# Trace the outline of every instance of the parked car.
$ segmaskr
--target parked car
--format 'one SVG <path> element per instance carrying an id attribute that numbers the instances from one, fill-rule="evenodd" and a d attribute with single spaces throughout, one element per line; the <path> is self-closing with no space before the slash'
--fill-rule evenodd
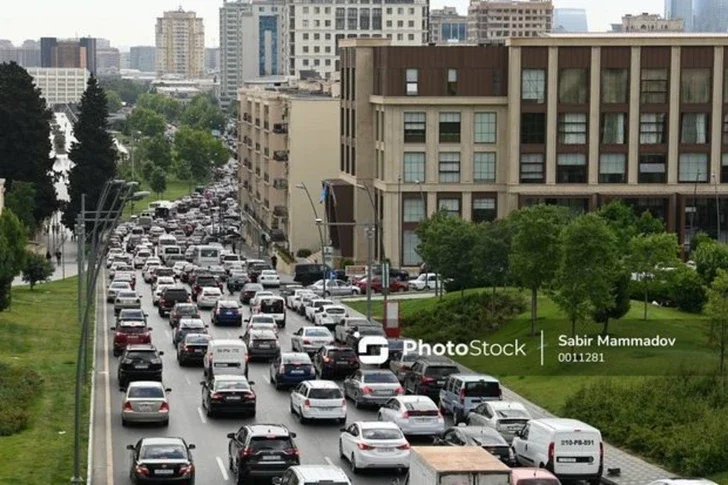
<path id="1" fill-rule="evenodd" d="M 346 296 L 357 295 L 361 292 L 357 286 L 350 284 L 345 281 L 344 280 L 333 280 L 326 280 L 324 289 L 324 280 L 319 280 L 306 288 L 310 290 L 317 295 L 325 297 L 336 296 Z"/>

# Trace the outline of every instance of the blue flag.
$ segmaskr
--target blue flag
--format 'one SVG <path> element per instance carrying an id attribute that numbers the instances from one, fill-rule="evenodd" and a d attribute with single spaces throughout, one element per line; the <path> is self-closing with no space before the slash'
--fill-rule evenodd
<path id="1" fill-rule="evenodd" d="M 319 201 L 320 203 L 324 203 L 328 197 L 329 187 L 329 185 L 327 181 L 322 181 L 322 190 Z"/>

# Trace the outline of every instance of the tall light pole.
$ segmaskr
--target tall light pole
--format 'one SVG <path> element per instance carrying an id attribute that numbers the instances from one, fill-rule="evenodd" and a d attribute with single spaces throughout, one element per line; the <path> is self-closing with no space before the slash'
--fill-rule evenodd
<path id="1" fill-rule="evenodd" d="M 690 251 L 692 251 L 692 242 L 694 237 L 695 231 L 695 225 L 694 221 L 695 219 L 695 215 L 697 211 L 697 196 L 698 182 L 702 173 L 698 172 L 695 179 L 694 186 L 693 198 L 691 214 L 690 223 L 690 244 L 689 242 Z"/>
<path id="2" fill-rule="evenodd" d="M 403 205 L 401 185 L 403 176 L 399 175 L 397 180 L 398 184 L 398 229 L 397 234 L 399 234 L 399 240 L 397 244 L 398 248 L 398 258 L 400 262 L 400 268 L 402 265 L 402 259 L 403 253 L 402 249 L 403 237 L 403 231 L 402 227 L 403 223 Z"/>
<path id="3" fill-rule="evenodd" d="M 327 268 L 326 265 L 326 251 L 322 228 L 322 220 L 319 216 L 310 193 L 306 185 L 302 182 L 296 185 L 296 188 L 304 191 L 310 203 L 315 219 L 316 227 L 317 227 L 321 245 L 322 263 L 322 297 L 326 295 Z"/>
<path id="4" fill-rule="evenodd" d="M 720 204 L 718 190 L 718 179 L 715 173 L 711 173 L 711 177 L 715 183 L 715 191 L 716 213 L 717 237 L 717 239 L 720 243 L 721 239 L 721 231 L 720 208 Z"/>

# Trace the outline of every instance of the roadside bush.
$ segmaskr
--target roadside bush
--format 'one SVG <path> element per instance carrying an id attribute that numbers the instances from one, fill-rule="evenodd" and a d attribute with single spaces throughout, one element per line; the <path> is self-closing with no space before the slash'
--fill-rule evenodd
<path id="1" fill-rule="evenodd" d="M 308 258 L 312 253 L 311 249 L 303 248 L 299 249 L 296 253 L 296 257 L 301 258 Z"/>
<path id="2" fill-rule="evenodd" d="M 683 311 L 693 313 L 701 313 L 707 300 L 707 292 L 701 277 L 693 270 L 686 267 L 682 267 L 670 272 L 668 279 L 668 285 L 670 300 L 677 308 Z"/>
<path id="3" fill-rule="evenodd" d="M 39 396 L 42 385 L 42 378 L 32 370 L 20 367 L 14 367 L 0 362 L 0 436 L 10 436 L 26 429 L 30 418 L 31 405 Z"/>
<path id="4" fill-rule="evenodd" d="M 648 301 L 651 302 L 656 301 L 663 306 L 672 306 L 670 288 L 668 280 L 665 276 L 661 276 L 650 284 L 650 287 L 648 291 Z M 644 290 L 639 281 L 630 280 L 629 287 L 629 291 L 630 299 L 638 301 L 644 301 Z"/>
<path id="5" fill-rule="evenodd" d="M 516 315 L 526 310 L 526 300 L 516 295 L 499 294 L 493 295 L 486 292 L 468 295 L 460 298 L 451 298 L 440 301 L 434 307 L 419 311 L 405 318 L 401 322 L 406 336 L 432 343 L 451 341 L 458 343 L 467 343 L 486 334 L 494 332 Z"/>
<path id="6" fill-rule="evenodd" d="M 674 376 L 647 378 L 639 382 L 621 383 L 614 378 L 606 378 L 583 387 L 565 402 L 564 415 L 584 421 L 600 429 L 605 439 L 616 445 L 625 447 L 636 453 L 650 458 L 674 471 L 687 476 L 704 476 L 728 469 L 728 404 L 720 392 L 721 387 L 717 378 L 700 376 L 680 375 Z"/>

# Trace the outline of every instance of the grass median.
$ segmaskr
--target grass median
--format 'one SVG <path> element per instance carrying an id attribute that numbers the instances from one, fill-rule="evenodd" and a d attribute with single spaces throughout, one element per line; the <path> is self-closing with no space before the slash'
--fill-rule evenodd
<path id="1" fill-rule="evenodd" d="M 0 364 L 6 365 L 18 373 L 34 372 L 39 378 L 38 389 L 29 406 L 27 428 L 9 436 L 0 436 L 0 484 L 42 485 L 68 483 L 73 474 L 74 406 L 75 365 L 80 334 L 77 319 L 76 277 L 65 280 L 39 285 L 32 291 L 27 287 L 12 287 L 12 307 L 0 313 L 0 327 L 2 334 L 0 341 Z M 84 391 L 82 425 L 82 451 L 83 474 L 85 478 L 90 380 Z M 5 389 L 5 396 L 14 394 Z M 0 396 L 4 392 L 0 386 Z"/>

